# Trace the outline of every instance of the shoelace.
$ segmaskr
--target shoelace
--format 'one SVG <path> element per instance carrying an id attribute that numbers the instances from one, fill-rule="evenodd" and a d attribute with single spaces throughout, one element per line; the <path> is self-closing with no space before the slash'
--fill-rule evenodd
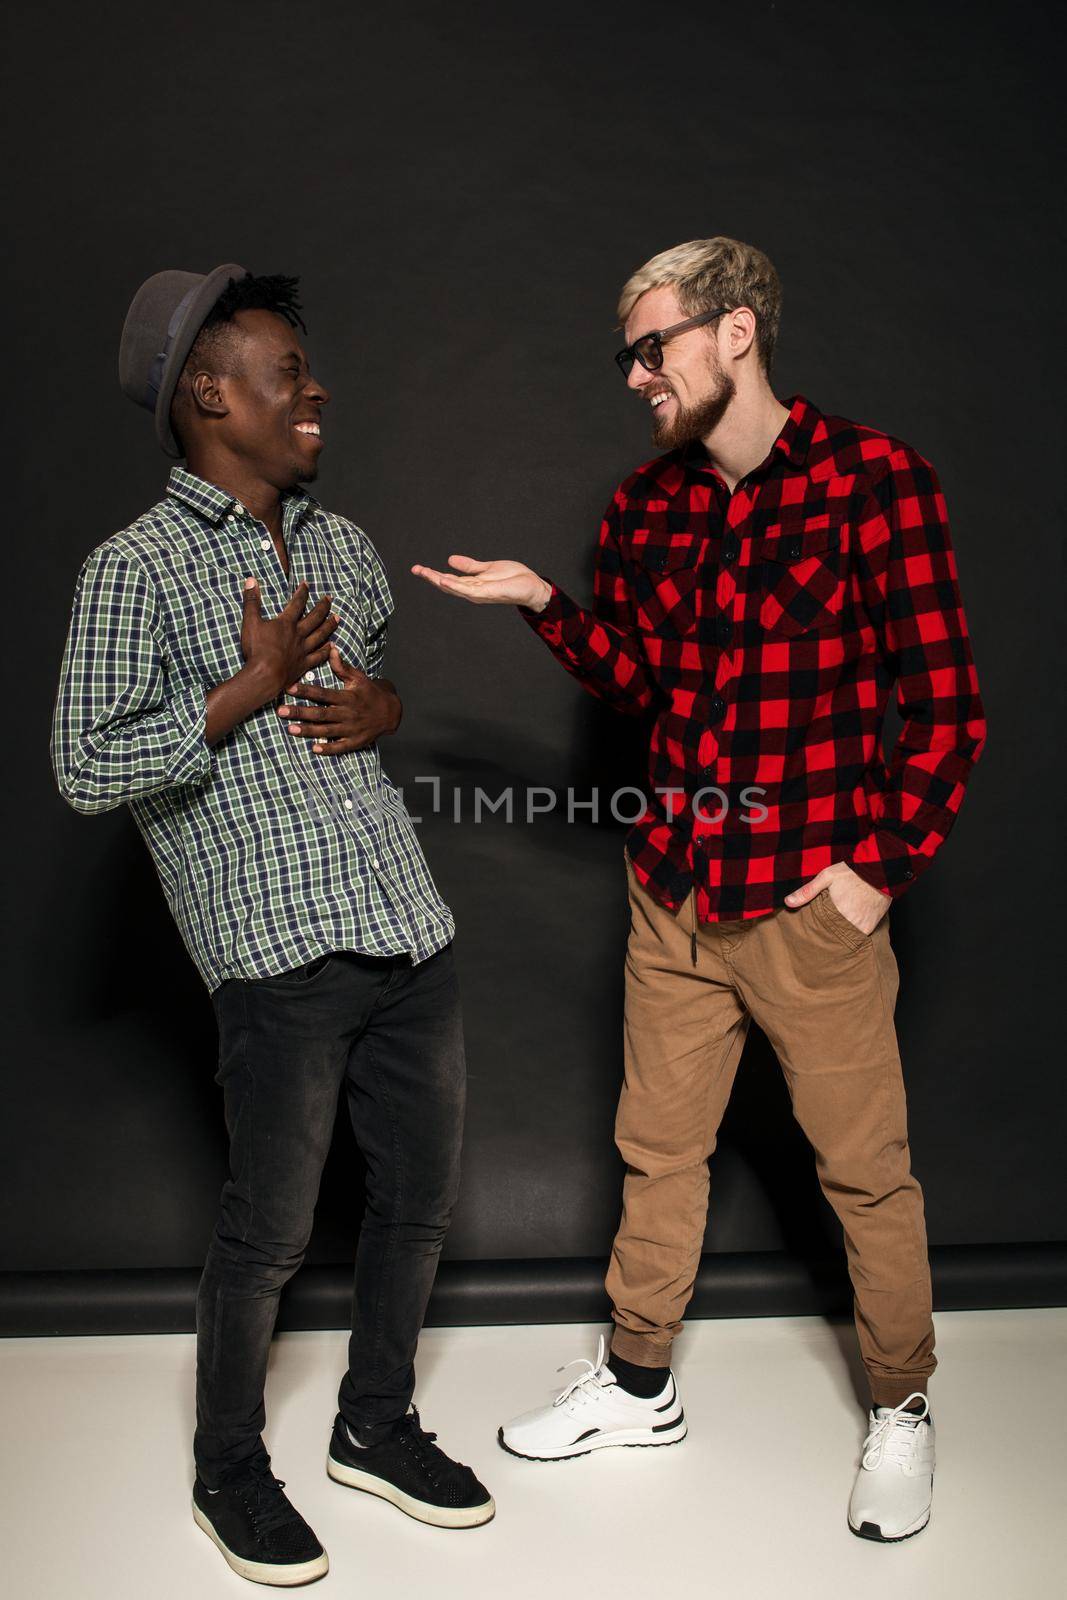
<path id="1" fill-rule="evenodd" d="M 268 1472 L 257 1476 L 246 1486 L 243 1496 L 257 1534 L 269 1533 L 289 1524 L 297 1517 L 297 1513 L 283 1494 L 285 1483 Z"/>
<path id="2" fill-rule="evenodd" d="M 569 1367 L 579 1363 L 589 1370 L 580 1374 L 567 1384 L 553 1402 L 553 1406 L 565 1406 L 575 1395 L 583 1401 L 599 1398 L 606 1388 L 602 1377 L 605 1353 L 605 1343 L 602 1334 L 599 1339 L 597 1355 L 595 1363 L 585 1358 L 576 1358 L 557 1369 L 561 1374 Z"/>
<path id="3" fill-rule="evenodd" d="M 917 1429 L 929 1409 L 927 1396 L 915 1391 L 883 1418 L 878 1419 L 864 1441 L 862 1467 L 871 1470 L 877 1469 L 885 1459 L 902 1463 L 909 1459 L 915 1447 Z M 920 1412 L 908 1414 L 916 1418 L 915 1422 L 904 1421 L 904 1414 L 907 1407 L 914 1401 L 922 1399 L 924 1407 Z"/>
<path id="4" fill-rule="evenodd" d="M 468 1470 L 463 1464 L 452 1460 L 436 1443 L 437 1434 L 421 1428 L 418 1409 L 414 1408 L 402 1418 L 398 1426 L 398 1436 L 402 1444 L 411 1451 L 418 1465 L 426 1471 L 433 1487 L 440 1487 L 442 1475 L 447 1481 L 450 1476 L 458 1483 Z"/>

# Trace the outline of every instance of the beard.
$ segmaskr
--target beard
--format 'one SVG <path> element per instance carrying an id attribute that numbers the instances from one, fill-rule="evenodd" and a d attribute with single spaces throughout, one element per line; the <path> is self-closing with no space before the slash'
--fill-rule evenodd
<path id="1" fill-rule="evenodd" d="M 711 433 L 721 420 L 735 396 L 736 386 L 716 361 L 711 367 L 711 387 L 707 395 L 697 403 L 687 408 L 676 402 L 676 411 L 671 421 L 654 413 L 651 437 L 654 446 L 668 450 L 676 449 L 696 439 L 703 439 Z"/>

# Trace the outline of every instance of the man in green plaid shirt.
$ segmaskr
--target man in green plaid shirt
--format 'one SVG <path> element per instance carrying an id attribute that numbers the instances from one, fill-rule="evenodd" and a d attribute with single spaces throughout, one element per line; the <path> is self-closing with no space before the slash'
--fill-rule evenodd
<path id="1" fill-rule="evenodd" d="M 400 698 L 381 674 L 391 595 L 378 553 L 358 526 L 323 509 L 304 486 L 316 477 L 327 392 L 312 376 L 295 330 L 302 326 L 293 278 L 255 278 L 233 263 L 208 275 L 160 272 L 137 292 L 123 334 L 119 374 L 127 395 L 153 412 L 162 448 L 179 457 L 158 505 L 90 553 L 79 573 L 53 724 L 52 758 L 60 791 L 75 809 L 92 814 L 127 803 L 149 848 L 184 943 L 210 991 L 221 1035 L 218 1074 L 230 1137 L 230 1172 L 199 1292 L 194 1517 L 241 1576 L 287 1586 L 321 1576 L 329 1565 L 319 1540 L 285 1496 L 262 1441 L 267 1356 L 282 1286 L 301 1263 L 342 1088 L 367 1166 L 367 1205 L 358 1245 L 352 1338 L 329 1453 L 329 1474 L 439 1527 L 489 1521 L 495 1505 L 472 1471 L 440 1451 L 412 1408 L 415 1348 L 457 1190 L 465 1089 L 462 1025 L 451 945 L 455 923 L 434 886 L 400 793 L 382 770 L 377 741 L 400 723 Z"/>

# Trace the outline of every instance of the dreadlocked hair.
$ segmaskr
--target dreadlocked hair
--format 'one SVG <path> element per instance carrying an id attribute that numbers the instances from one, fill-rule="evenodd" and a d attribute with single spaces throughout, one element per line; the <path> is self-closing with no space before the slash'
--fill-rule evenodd
<path id="1" fill-rule="evenodd" d="M 230 279 L 202 325 L 201 333 L 223 322 L 231 321 L 237 312 L 245 310 L 265 309 L 281 316 L 293 327 L 299 326 L 306 335 L 306 326 L 300 314 L 303 304 L 295 297 L 300 277 L 280 275 L 256 276 L 248 274 L 242 279 Z"/>
<path id="2" fill-rule="evenodd" d="M 175 390 L 170 419 L 173 432 L 183 449 L 182 424 L 188 412 L 191 378 L 199 369 L 210 368 L 221 371 L 234 371 L 239 335 L 234 319 L 238 312 L 248 310 L 267 310 L 280 316 L 292 327 L 298 327 L 306 334 L 306 326 L 300 314 L 302 305 L 296 294 L 300 279 L 296 276 L 247 274 L 239 279 L 231 277 L 205 319 L 191 348 Z"/>

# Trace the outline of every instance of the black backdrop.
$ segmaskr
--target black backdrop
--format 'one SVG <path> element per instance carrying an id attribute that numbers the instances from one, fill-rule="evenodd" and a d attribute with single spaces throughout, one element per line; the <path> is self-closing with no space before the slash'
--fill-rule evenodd
<path id="1" fill-rule="evenodd" d="M 408 794 L 433 871 L 456 914 L 471 1080 L 464 1190 L 442 1280 L 480 1284 L 465 1311 L 488 1317 L 500 1282 L 519 1285 L 507 1314 L 537 1314 L 537 1291 L 606 1252 L 617 1220 L 620 1169 L 610 1135 L 620 1067 L 621 961 L 627 928 L 620 824 L 556 811 L 531 823 L 472 818 L 473 789 L 610 787 L 643 776 L 631 729 L 587 699 L 511 612 L 465 608 L 424 588 L 407 569 L 455 551 L 524 558 L 586 596 L 598 515 L 618 478 L 650 453 L 645 420 L 612 369 L 614 296 L 627 273 L 657 248 L 720 232 L 758 242 L 778 265 L 786 296 L 775 388 L 904 436 L 937 465 L 948 499 L 991 738 L 955 831 L 931 875 L 893 909 L 914 1159 L 942 1272 L 972 1246 L 962 1304 L 1059 1293 L 1048 1247 L 1067 1236 L 1062 1163 L 1060 748 L 1062 602 L 1059 377 L 1045 303 L 1059 284 L 1051 10 L 811 3 L 570 5 L 249 3 L 222 0 L 163 10 L 122 1 L 77 13 L 25 7 L 7 23 L 8 214 L 6 560 L 8 949 L 2 969 L 7 1040 L 0 1265 L 32 1306 L 18 1326 L 52 1326 L 46 1290 L 87 1304 L 93 1284 L 118 1284 L 111 1311 L 67 1325 L 124 1326 L 121 1310 L 169 1284 L 187 1320 L 189 1287 L 211 1227 L 224 1156 L 210 1003 L 171 926 L 147 856 L 125 810 L 89 820 L 67 810 L 54 791 L 46 740 L 75 571 L 87 551 L 158 498 L 168 465 L 116 383 L 117 338 L 131 293 L 150 272 L 238 259 L 254 270 L 301 273 L 314 367 L 334 393 L 319 497 L 364 525 L 388 563 L 398 604 L 387 665 L 406 698 L 405 722 L 385 761 Z M 752 1038 L 716 1160 L 706 1249 L 724 1266 L 748 1261 L 772 1288 L 761 1309 L 789 1309 L 790 1264 L 824 1256 L 840 1243 L 769 1049 Z M 348 1130 L 338 1130 L 310 1257 L 323 1268 L 351 1259 L 359 1170 Z M 1020 1260 L 1045 1263 L 1028 1285 L 1003 1286 Z M 594 1269 L 582 1295 L 546 1310 L 589 1311 Z M 428 810 L 429 774 L 441 778 L 443 813 Z M 703 1310 L 755 1304 L 710 1293 Z"/>

